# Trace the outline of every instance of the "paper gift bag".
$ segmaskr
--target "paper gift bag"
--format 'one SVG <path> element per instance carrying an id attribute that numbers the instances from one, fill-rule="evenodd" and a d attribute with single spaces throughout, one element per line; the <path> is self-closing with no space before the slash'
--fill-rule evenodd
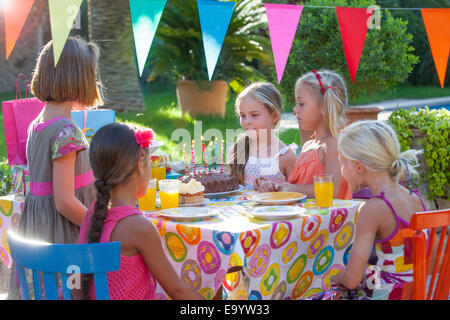
<path id="1" fill-rule="evenodd" d="M 110 123 L 115 122 L 115 112 L 110 109 L 94 109 L 96 110 L 73 111 L 71 112 L 71 116 L 73 120 L 82 130 L 88 142 L 90 142 L 94 134 L 102 127 Z"/>
<path id="2" fill-rule="evenodd" d="M 27 163 L 26 154 L 26 146 L 28 134 L 28 128 L 31 122 L 37 117 L 44 107 L 45 103 L 40 101 L 36 98 L 31 98 L 31 93 L 28 84 L 28 80 L 24 74 L 19 74 L 16 81 L 16 99 L 11 101 L 2 101 L 2 108 L 4 120 L 5 136 L 9 165 L 25 164 Z M 22 95 L 20 90 L 19 81 L 22 76 L 26 81 L 25 99 L 22 99 Z"/>

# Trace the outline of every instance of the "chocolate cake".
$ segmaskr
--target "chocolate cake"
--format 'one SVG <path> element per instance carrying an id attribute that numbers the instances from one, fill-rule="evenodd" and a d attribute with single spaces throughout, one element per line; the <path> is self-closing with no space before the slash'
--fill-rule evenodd
<path id="1" fill-rule="evenodd" d="M 177 178 L 184 183 L 188 183 L 192 179 L 194 179 L 202 184 L 205 188 L 204 194 L 232 191 L 239 189 L 239 181 L 237 177 L 227 174 L 218 172 L 210 171 L 212 172 L 204 171 L 197 171 L 195 174 L 191 173 L 187 175 Z"/>

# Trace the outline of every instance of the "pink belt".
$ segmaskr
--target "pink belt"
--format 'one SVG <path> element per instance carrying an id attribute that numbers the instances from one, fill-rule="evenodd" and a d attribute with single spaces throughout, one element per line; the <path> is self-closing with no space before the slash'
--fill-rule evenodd
<path id="1" fill-rule="evenodd" d="M 30 180 L 30 191 L 32 195 L 39 196 L 50 196 L 54 194 L 53 189 L 53 182 L 34 182 Z M 85 173 L 75 176 L 74 182 L 74 186 L 75 190 L 82 188 L 89 185 L 95 181 L 95 179 L 92 170 Z"/>

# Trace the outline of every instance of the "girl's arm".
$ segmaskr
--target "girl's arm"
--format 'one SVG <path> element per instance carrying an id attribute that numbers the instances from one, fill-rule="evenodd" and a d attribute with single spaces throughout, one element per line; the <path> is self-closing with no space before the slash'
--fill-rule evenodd
<path id="1" fill-rule="evenodd" d="M 338 154 L 337 143 L 336 139 L 332 139 L 331 141 L 327 142 L 321 150 L 319 150 L 319 157 L 322 161 L 324 165 L 325 169 L 324 174 L 333 174 L 333 186 L 334 184 L 333 193 L 333 197 L 336 198 L 339 192 L 340 187 L 342 182 L 342 175 L 340 169 L 340 165 L 338 159 Z"/>
<path id="2" fill-rule="evenodd" d="M 377 213 L 380 209 L 375 203 L 369 201 L 360 206 L 357 221 L 356 232 L 347 266 L 345 271 L 335 276 L 335 282 L 339 287 L 343 287 L 350 290 L 356 289 L 363 279 L 364 272 L 368 264 L 369 259 L 375 240 L 379 224 L 377 217 Z"/>
<path id="3" fill-rule="evenodd" d="M 76 152 L 71 152 L 54 160 L 53 165 L 53 185 L 55 206 L 58 212 L 70 221 L 80 227 L 87 210 L 87 209 L 75 196 L 74 184 L 75 176 L 75 166 Z"/>
<path id="4" fill-rule="evenodd" d="M 286 178 L 286 181 L 295 167 L 296 161 L 297 161 L 297 157 L 295 153 L 290 148 L 286 153 L 280 156 L 280 170 Z"/>
<path id="5" fill-rule="evenodd" d="M 149 270 L 163 288 L 172 299 L 179 300 L 203 300 L 204 298 L 178 276 L 169 261 L 163 249 L 159 234 L 152 222 L 145 218 L 143 218 L 135 225 L 136 229 L 129 233 L 130 235 L 129 239 L 131 244 L 141 253 Z"/>

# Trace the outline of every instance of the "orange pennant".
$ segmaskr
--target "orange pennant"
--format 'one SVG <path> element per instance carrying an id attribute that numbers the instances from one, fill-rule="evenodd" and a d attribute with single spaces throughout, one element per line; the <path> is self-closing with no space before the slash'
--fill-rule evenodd
<path id="1" fill-rule="evenodd" d="M 424 23 L 436 68 L 442 89 L 444 88 L 444 84 L 450 51 L 450 9 L 423 9 L 421 10 Z"/>
<path id="2" fill-rule="evenodd" d="M 4 20 L 5 26 L 6 57 L 7 60 L 11 53 L 14 48 L 24 25 L 30 12 L 34 2 L 34 0 L 16 0 L 12 1 L 3 1 Z"/>

